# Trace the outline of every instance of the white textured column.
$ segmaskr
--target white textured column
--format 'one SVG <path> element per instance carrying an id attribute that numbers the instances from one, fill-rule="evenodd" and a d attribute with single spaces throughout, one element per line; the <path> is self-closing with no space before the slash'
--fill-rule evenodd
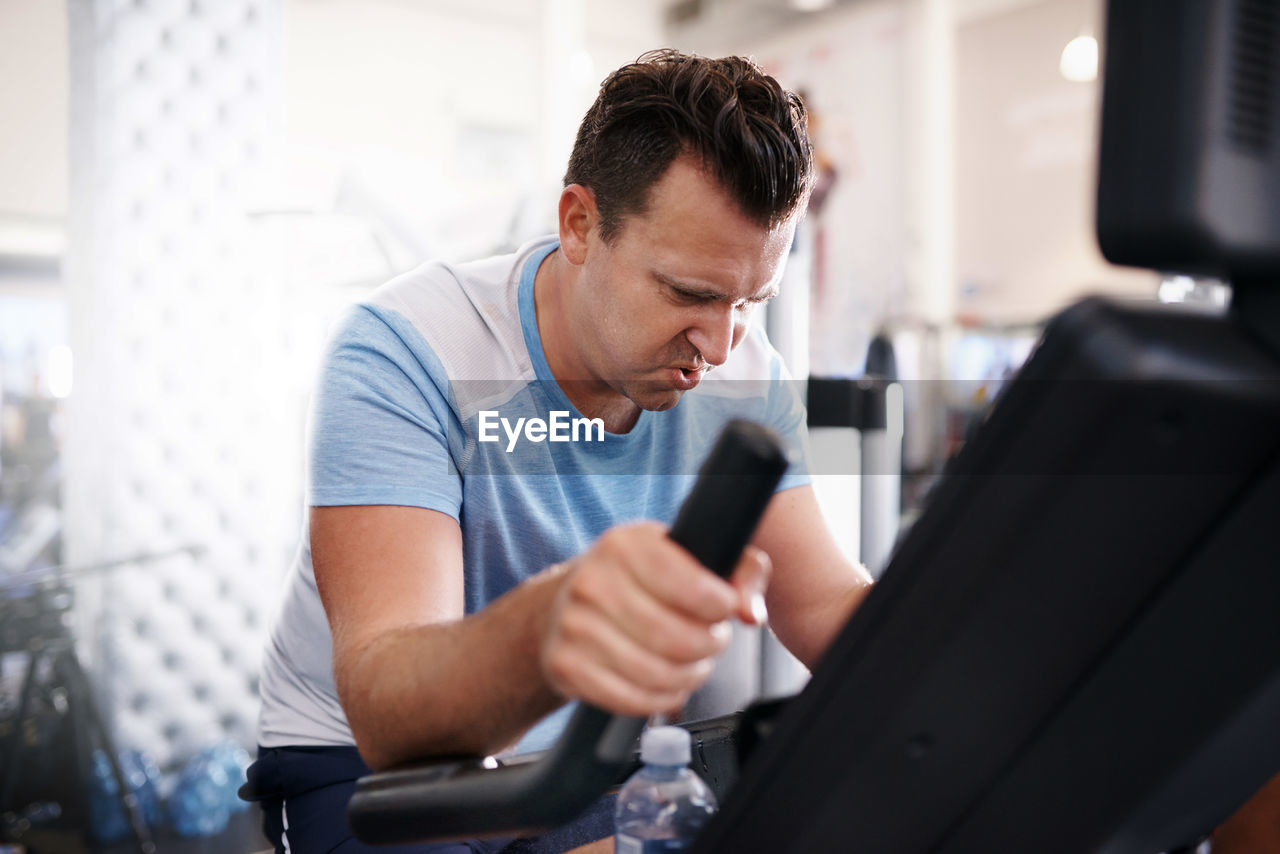
<path id="1" fill-rule="evenodd" d="M 917 372 L 904 387 L 905 407 L 919 419 L 905 438 L 903 454 L 910 465 L 918 465 L 937 455 L 945 431 L 944 358 L 957 303 L 956 256 L 955 47 L 959 5 L 973 0 L 908 0 L 904 3 L 906 104 L 904 138 L 908 147 L 906 183 L 907 255 L 906 259 L 907 313 L 943 334 L 924 334 Z"/>
<path id="2" fill-rule="evenodd" d="M 905 163 L 911 164 L 907 176 L 908 257 L 907 262 L 909 301 L 914 313 L 933 323 L 946 323 L 953 319 L 956 299 L 955 266 L 955 12 L 952 0 L 909 0 L 905 3 L 907 116 L 906 140 L 909 150 Z"/>
<path id="3" fill-rule="evenodd" d="M 72 83 L 69 285 L 75 384 L 68 402 L 65 447 L 66 556 L 74 565 L 194 545 L 200 552 L 127 565 L 80 589 L 80 636 L 121 747 L 145 748 L 162 763 L 180 760 L 200 746 L 228 736 L 251 745 L 256 708 L 256 678 L 267 609 L 296 534 L 301 480 L 301 423 L 283 371 L 289 339 L 287 305 L 253 261 L 246 200 L 259 184 L 275 103 L 273 84 L 278 53 L 279 0 L 69 0 Z"/>

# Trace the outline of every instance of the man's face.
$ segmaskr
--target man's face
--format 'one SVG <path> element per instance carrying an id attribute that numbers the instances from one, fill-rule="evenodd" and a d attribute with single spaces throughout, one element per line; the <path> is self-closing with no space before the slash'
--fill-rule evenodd
<path id="1" fill-rule="evenodd" d="M 776 295 L 782 267 L 794 233 L 794 220 L 769 229 L 746 218 L 723 189 L 690 158 L 678 158 L 651 189 L 646 211 L 624 217 L 611 244 L 601 242 L 597 229 L 592 228 L 580 276 L 580 300 L 574 314 L 578 352 L 592 379 L 602 381 L 643 409 L 663 410 L 675 406 L 684 392 L 696 386 L 707 371 L 724 363 L 744 336 L 754 308 Z"/>

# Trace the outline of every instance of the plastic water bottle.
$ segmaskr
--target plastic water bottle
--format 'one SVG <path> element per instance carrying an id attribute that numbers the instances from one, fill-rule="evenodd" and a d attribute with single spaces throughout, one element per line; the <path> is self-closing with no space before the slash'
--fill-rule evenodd
<path id="1" fill-rule="evenodd" d="M 168 814 L 174 830 L 183 837 L 212 836 L 222 832 L 227 826 L 231 815 L 248 809 L 248 803 L 239 799 L 237 792 L 240 785 L 245 782 L 245 770 L 250 763 L 248 755 L 239 745 L 226 739 L 206 747 L 190 760 L 179 775 L 168 800 Z"/>
<path id="2" fill-rule="evenodd" d="M 90 830 L 99 842 L 109 843 L 121 840 L 133 833 L 132 825 L 126 811 L 107 755 L 102 749 L 94 750 L 89 795 Z M 145 822 L 153 828 L 159 824 L 161 816 L 158 788 L 161 778 L 160 772 L 154 760 L 148 754 L 135 750 L 123 750 L 116 755 L 127 786 L 136 797 Z"/>
<path id="3" fill-rule="evenodd" d="M 230 782 L 225 768 L 205 754 L 198 754 L 184 767 L 168 800 L 168 813 L 171 825 L 178 834 L 185 837 L 212 836 L 222 832 L 228 825 L 230 814 L 227 793 Z"/>
<path id="4" fill-rule="evenodd" d="M 688 767 L 691 756 L 691 739 L 688 732 L 678 727 L 668 726 L 647 729 L 641 737 L 641 760 L 645 765 L 629 778 L 618 795 L 615 811 L 615 854 L 647 854 L 685 851 L 718 809 L 715 796 L 705 782 Z"/>
<path id="5" fill-rule="evenodd" d="M 237 794 L 238 788 L 246 782 L 246 769 L 251 763 L 249 755 L 241 746 L 230 740 L 224 740 L 203 749 L 199 754 L 213 764 L 221 765 L 229 782 L 223 789 L 224 800 L 230 813 L 234 814 L 246 811 L 250 803 L 240 799 Z"/>

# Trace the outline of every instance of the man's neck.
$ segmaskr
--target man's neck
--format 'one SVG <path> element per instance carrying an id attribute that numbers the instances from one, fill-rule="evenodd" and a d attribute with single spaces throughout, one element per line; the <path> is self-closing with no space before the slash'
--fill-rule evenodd
<path id="1" fill-rule="evenodd" d="M 577 284 L 577 272 L 557 248 L 544 259 L 535 275 L 534 290 L 535 319 L 544 354 L 552 374 L 571 403 L 586 417 L 603 419 L 607 433 L 626 433 L 633 427 L 641 412 L 638 406 L 592 373 L 573 337 L 571 321 L 574 289 Z"/>

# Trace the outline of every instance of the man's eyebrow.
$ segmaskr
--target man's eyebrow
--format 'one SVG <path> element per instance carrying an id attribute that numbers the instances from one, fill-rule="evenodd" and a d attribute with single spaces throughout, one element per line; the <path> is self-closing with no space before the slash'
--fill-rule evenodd
<path id="1" fill-rule="evenodd" d="M 699 284 L 683 282 L 659 271 L 653 271 L 653 276 L 658 282 L 674 289 L 689 297 L 708 300 L 729 301 L 729 296 Z M 776 286 L 771 283 L 764 293 L 748 298 L 747 302 L 758 303 L 765 302 L 777 296 L 778 292 Z"/>

